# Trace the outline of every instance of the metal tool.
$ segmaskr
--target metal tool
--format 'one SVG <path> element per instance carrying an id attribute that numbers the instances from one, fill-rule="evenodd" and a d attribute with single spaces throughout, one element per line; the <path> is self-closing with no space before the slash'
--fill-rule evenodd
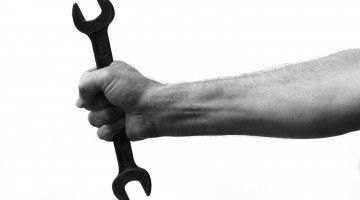
<path id="1" fill-rule="evenodd" d="M 109 0 L 97 0 L 102 11 L 100 15 L 95 19 L 90 21 L 86 21 L 78 5 L 75 3 L 72 10 L 73 20 L 76 27 L 79 31 L 87 35 L 91 40 L 95 57 L 96 63 L 98 69 L 108 66 L 112 63 L 113 59 L 109 40 L 107 32 L 108 26 L 114 18 L 115 12 L 113 6 Z M 129 200 L 128 196 L 125 190 L 125 185 L 131 181 L 139 181 L 141 184 L 147 196 L 149 196 L 151 191 L 151 180 L 147 171 L 137 166 L 134 160 L 130 142 L 125 133 L 125 128 L 113 139 L 118 164 L 119 168 L 119 172 L 117 176 L 113 181 L 112 188 L 115 195 L 119 200 Z"/>

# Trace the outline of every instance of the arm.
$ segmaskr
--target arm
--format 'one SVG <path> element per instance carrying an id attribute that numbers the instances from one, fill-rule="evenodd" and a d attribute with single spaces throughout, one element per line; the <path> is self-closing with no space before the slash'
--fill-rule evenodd
<path id="1" fill-rule="evenodd" d="M 113 66 L 87 73 L 80 82 L 80 97 L 77 105 L 90 110 L 89 120 L 92 125 L 98 127 L 98 134 L 101 139 L 108 139 L 116 134 L 116 130 L 125 125 L 128 137 L 133 140 L 164 136 L 221 135 L 247 135 L 288 138 L 317 138 L 333 136 L 342 134 L 360 129 L 360 50 L 348 50 L 315 60 L 287 66 L 281 68 L 233 77 L 204 81 L 174 84 L 162 84 L 146 78 L 125 63 L 119 62 Z M 100 93 L 105 94 L 106 99 L 110 101 L 110 107 L 96 101 L 94 97 Z M 114 113 L 115 108 L 120 108 L 126 112 L 126 121 Z"/>
<path id="2" fill-rule="evenodd" d="M 360 50 L 348 50 L 319 59 L 283 67 L 278 69 L 235 77 L 197 82 L 166 85 L 153 88 L 144 95 L 144 105 L 147 109 L 156 110 L 149 119 L 154 124 L 158 136 L 220 135 L 250 135 L 289 138 L 316 138 L 334 136 L 360 129 Z"/>

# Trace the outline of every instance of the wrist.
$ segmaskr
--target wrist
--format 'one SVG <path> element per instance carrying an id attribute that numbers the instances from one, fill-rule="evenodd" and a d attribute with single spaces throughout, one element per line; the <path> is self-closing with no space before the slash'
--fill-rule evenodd
<path id="1" fill-rule="evenodd" d="M 183 117 L 186 115 L 186 110 L 190 109 L 191 105 L 188 100 L 189 95 L 189 91 L 191 87 L 191 83 L 181 83 L 177 84 L 163 84 L 149 87 L 143 95 L 140 102 L 139 107 L 144 113 L 147 113 L 147 120 L 150 128 L 155 137 L 168 136 L 176 136 L 180 134 L 177 126 L 182 122 L 179 121 L 187 120 Z"/>
<path id="2" fill-rule="evenodd" d="M 229 87 L 236 87 L 224 79 L 225 80 L 216 80 L 197 82 L 174 84 L 161 85 L 156 87 L 152 87 L 147 91 L 142 100 L 142 108 L 146 110 L 145 112 L 149 114 L 148 119 L 154 133 L 157 137 L 164 136 L 183 136 L 202 135 L 239 134 L 239 130 L 246 127 L 246 122 L 248 117 L 245 110 L 239 94 L 239 85 L 236 86 L 237 89 L 229 90 Z"/>

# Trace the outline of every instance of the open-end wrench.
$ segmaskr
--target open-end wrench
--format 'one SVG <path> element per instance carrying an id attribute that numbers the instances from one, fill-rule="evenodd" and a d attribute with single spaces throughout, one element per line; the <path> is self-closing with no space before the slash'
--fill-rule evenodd
<path id="1" fill-rule="evenodd" d="M 113 59 L 109 40 L 107 32 L 108 26 L 114 18 L 115 12 L 113 6 L 109 0 L 98 0 L 101 10 L 101 14 L 95 19 L 90 21 L 86 21 L 78 5 L 75 3 L 72 10 L 73 20 L 76 27 L 79 31 L 87 35 L 91 40 L 95 57 L 96 63 L 98 69 L 108 66 L 112 63 Z M 125 135 L 125 127 L 113 140 L 114 145 L 119 168 L 119 172 L 117 176 L 113 181 L 112 188 L 115 195 L 119 200 L 129 200 L 128 196 L 125 190 L 125 185 L 131 181 L 139 181 L 141 184 L 147 196 L 149 196 L 151 191 L 151 180 L 147 171 L 137 166 L 134 160 L 129 139 Z"/>

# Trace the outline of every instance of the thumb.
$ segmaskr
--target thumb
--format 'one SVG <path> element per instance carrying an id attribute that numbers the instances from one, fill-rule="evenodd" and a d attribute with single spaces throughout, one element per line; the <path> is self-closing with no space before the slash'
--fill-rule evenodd
<path id="1" fill-rule="evenodd" d="M 80 79 L 79 86 L 79 97 L 77 101 L 76 106 L 81 108 L 89 105 L 93 103 L 98 95 L 102 93 L 105 87 L 106 82 L 105 82 L 107 74 L 107 70 L 104 68 L 101 69 L 92 71 L 88 71 L 84 73 Z"/>

